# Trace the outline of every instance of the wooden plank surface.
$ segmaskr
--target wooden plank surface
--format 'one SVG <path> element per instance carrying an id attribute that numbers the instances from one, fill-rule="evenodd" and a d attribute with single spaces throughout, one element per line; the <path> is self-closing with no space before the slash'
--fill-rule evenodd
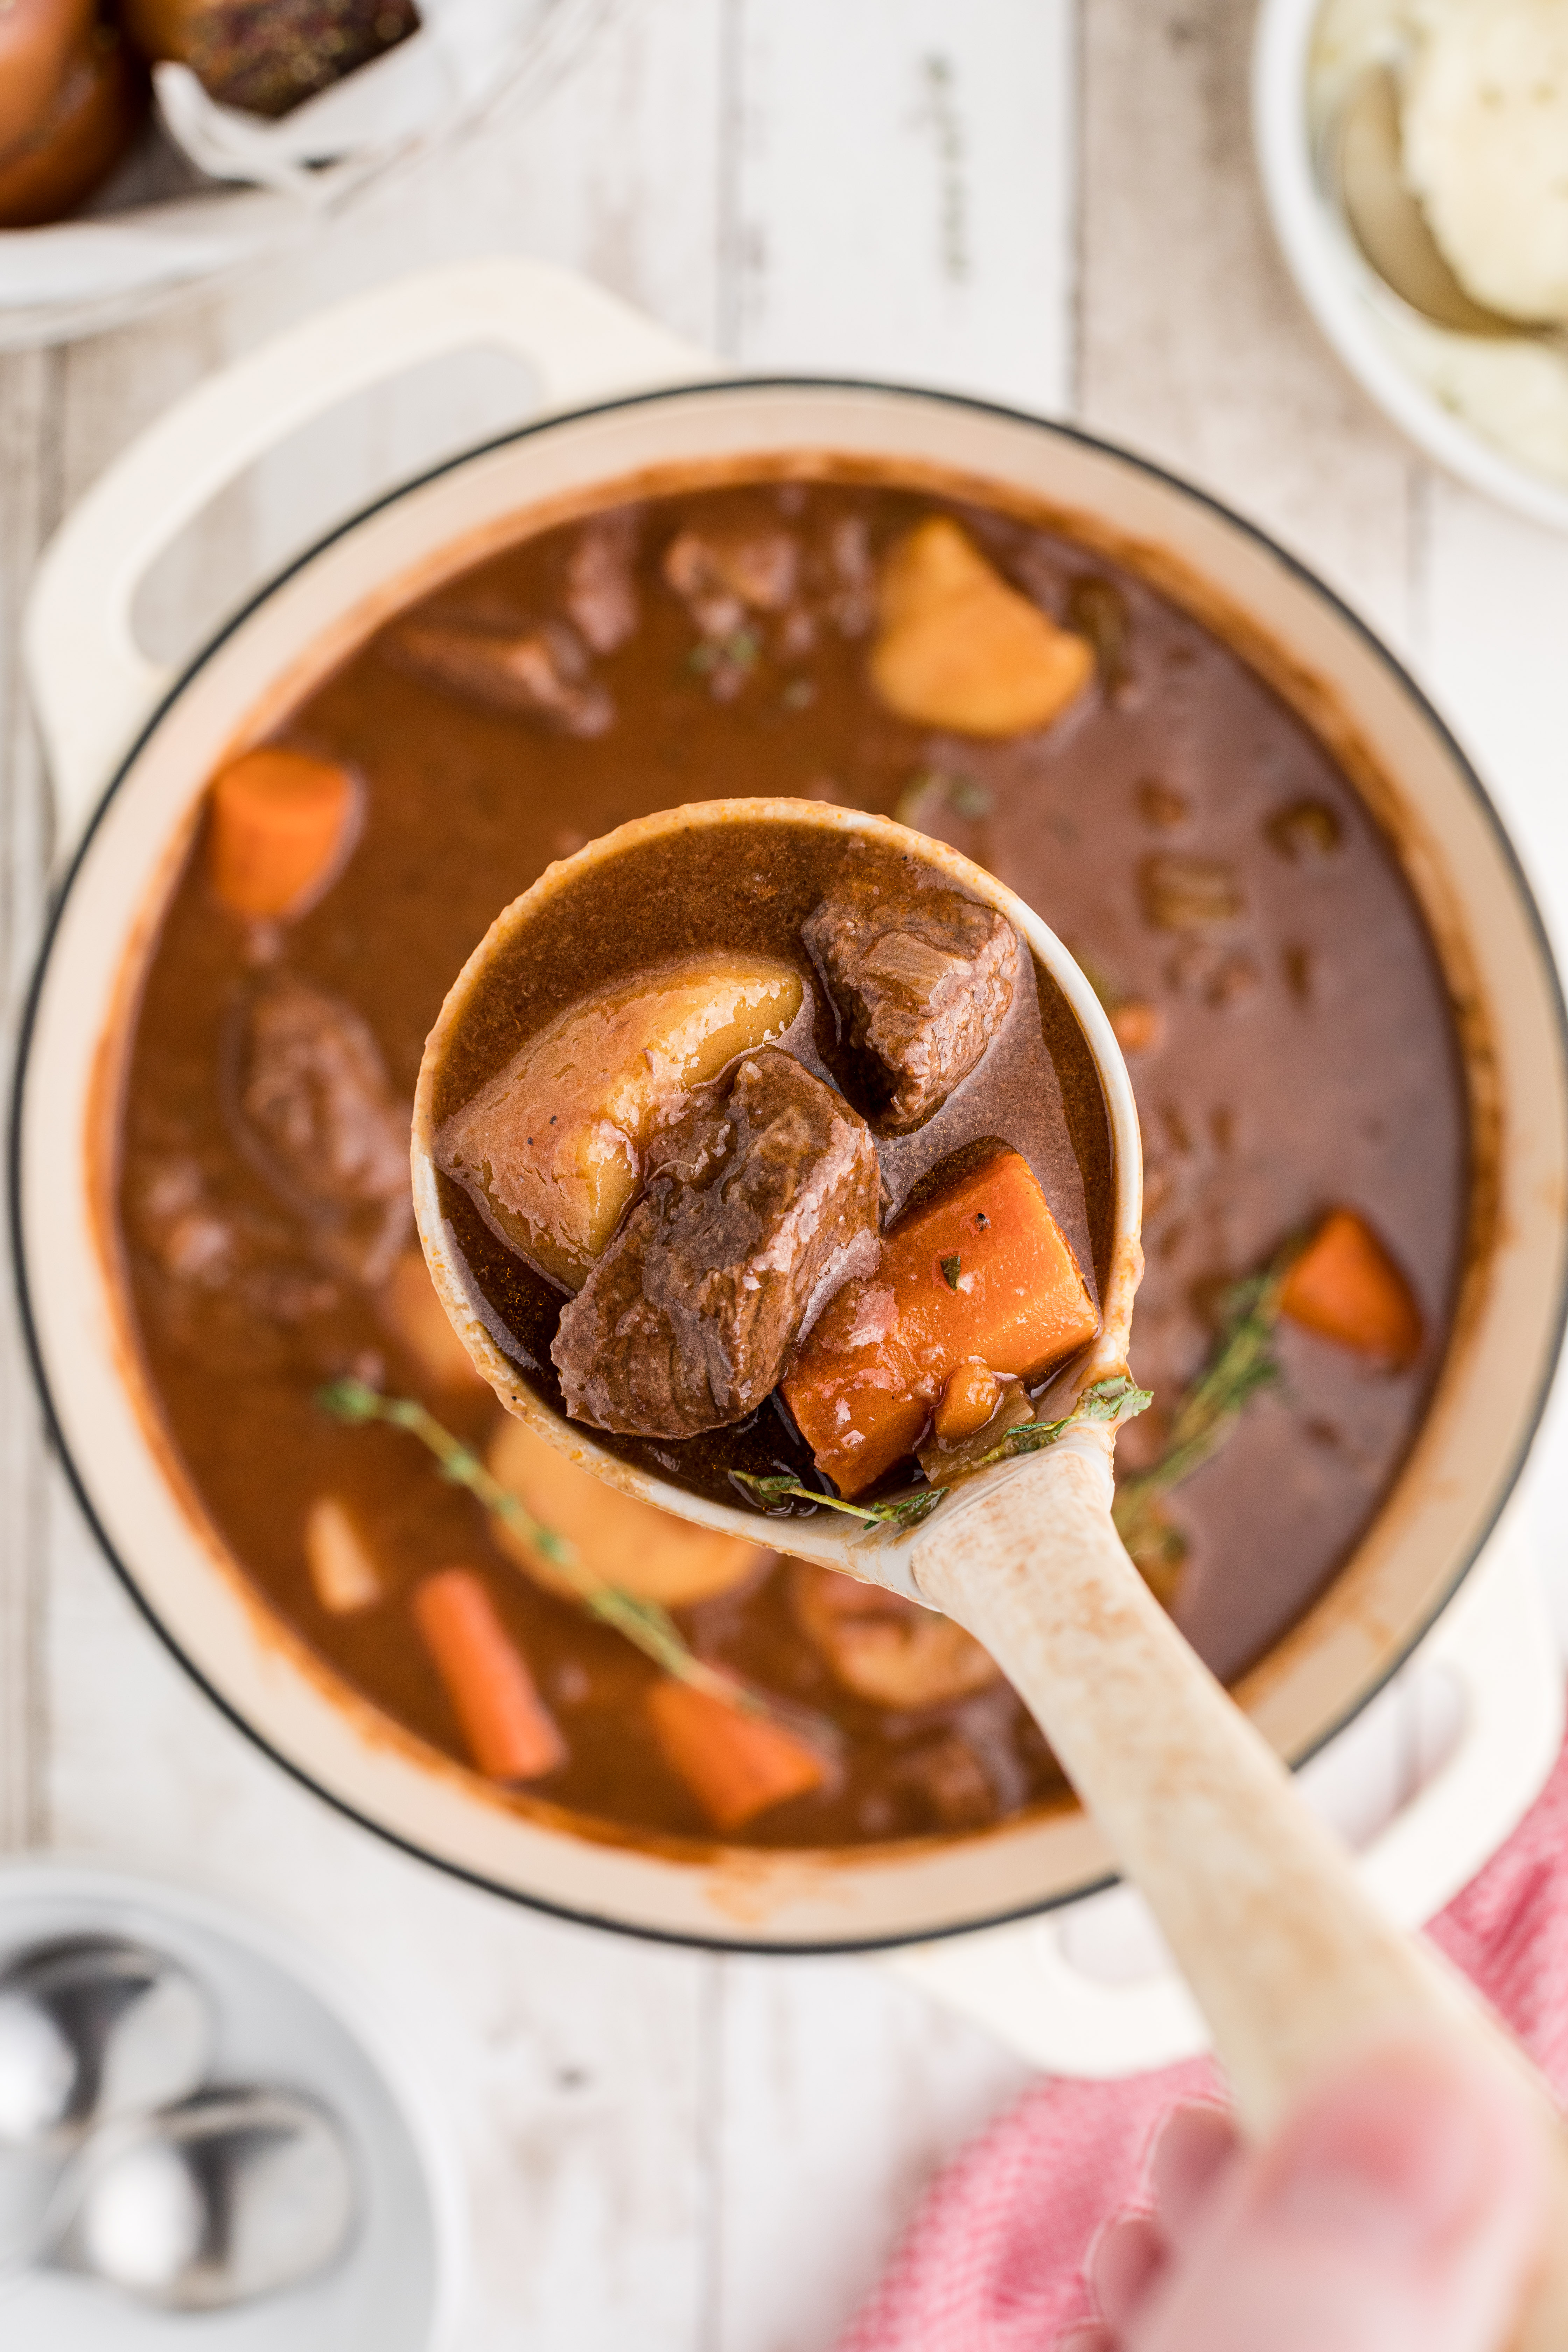
<path id="1" fill-rule="evenodd" d="M 0 362 L 0 927 L 9 1037 L 41 920 L 47 810 L 16 684 L 16 621 L 30 561 L 55 520 L 135 431 L 205 370 L 322 301 L 448 255 L 522 250 L 581 267 L 682 332 L 752 366 L 847 370 L 948 383 L 1083 419 L 1191 474 L 1276 530 L 1418 658 L 1482 756 L 1549 887 L 1568 883 L 1562 639 L 1568 551 L 1432 478 L 1319 346 L 1268 245 L 1245 128 L 1247 0 L 975 0 L 964 10 L 926 0 L 605 0 L 594 46 L 528 114 L 498 122 L 439 169 L 379 191 L 358 216 L 299 253 L 114 335 Z M 426 2052 L 460 2141 L 478 2255 L 461 2352 L 807 2352 L 828 2345 L 935 2164 L 1026 2079 L 1010 2053 L 871 1963 L 728 1960 L 639 1946 L 540 1919 L 447 1882 L 353 1829 L 260 1758 L 185 1682 L 110 1575 L 45 1453 L 10 1315 L 0 1348 L 0 1848 L 58 1845 L 137 1860 L 289 1917 L 353 1968 Z M 142 617 L 160 653 L 180 652 L 321 524 L 444 449 L 519 414 L 526 388 L 495 367 L 422 374 L 303 436 L 217 506 L 151 583 Z"/>
<path id="2" fill-rule="evenodd" d="M 1275 532 L 1397 639 L 1407 628 L 1414 510 L 1423 466 L 1329 355 L 1300 303 L 1272 243 L 1253 167 L 1247 94 L 1253 0 L 1114 0 L 1083 8 L 1084 107 L 1079 399 L 1084 422 L 1184 473 Z"/>
<path id="3" fill-rule="evenodd" d="M 837 0 L 750 0 L 738 10 L 734 157 L 725 305 L 726 343 L 751 368 L 778 366 L 931 383 L 1052 412 L 1066 404 L 1071 374 L 1074 18 L 1063 2 L 913 0 L 847 8 Z"/>

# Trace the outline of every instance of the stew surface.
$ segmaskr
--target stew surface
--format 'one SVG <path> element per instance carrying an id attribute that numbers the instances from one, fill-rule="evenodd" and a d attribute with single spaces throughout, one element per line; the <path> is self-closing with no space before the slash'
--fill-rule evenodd
<path id="1" fill-rule="evenodd" d="M 672 1570 L 676 1625 L 691 1652 L 768 1695 L 823 1765 L 745 1819 L 724 1814 L 653 1700 L 658 1668 L 583 1608 L 403 1429 L 334 1420 L 318 1398 L 344 1375 L 422 1404 L 551 1521 L 584 1506 L 526 1486 L 497 1404 L 455 1361 L 411 1243 L 406 1116 L 424 1040 L 451 981 L 495 915 L 550 863 L 633 816 L 681 803 L 763 793 L 879 810 L 959 847 L 1033 904 L 1080 959 L 1123 1036 L 1144 1130 L 1148 1191 L 1132 1369 L 1155 1403 L 1119 1438 L 1119 1472 L 1135 1476 L 1165 1455 L 1232 1306 L 1226 1286 L 1273 1266 L 1293 1237 L 1345 1229 L 1393 1302 L 1381 1345 L 1354 1342 L 1303 1296 L 1268 1331 L 1273 1379 L 1162 1501 L 1162 1593 L 1211 1665 L 1232 1677 L 1286 1631 L 1353 1546 L 1410 1444 L 1444 1347 L 1464 1235 L 1468 1147 L 1462 1077 L 1438 966 L 1394 856 L 1331 756 L 1232 649 L 1130 572 L 1016 520 L 901 488 L 827 482 L 694 489 L 543 533 L 471 571 L 383 630 L 296 710 L 272 740 L 342 786 L 317 878 L 277 914 L 224 782 L 162 923 L 136 1023 L 124 1113 L 121 1214 L 141 1339 L 174 1440 L 218 1530 L 274 1606 L 349 1682 L 419 1737 L 532 1795 L 626 1830 L 779 1846 L 856 1843 L 983 1826 L 1060 1792 L 1048 1751 L 1016 1700 L 953 1627 L 905 1624 L 876 1600 L 787 1558 L 788 1520 L 758 1512 L 755 1554 Z M 950 518 L 983 564 L 1089 653 L 1058 716 L 960 730 L 915 718 L 883 646 L 893 555 L 934 516 Z M 1074 1150 L 1055 1155 L 1037 1087 L 968 1079 L 911 1135 L 878 1138 L 887 1222 L 948 1152 L 988 1140 L 1030 1164 L 1092 1287 L 1104 1262 L 1109 1171 L 1103 1115 L 1076 1027 L 1038 974 L 1040 1069 L 1060 1084 Z M 810 834 L 783 869 L 739 828 L 700 885 L 724 911 L 725 949 L 777 953 L 830 883 Z M 732 1466 L 814 1475 L 811 1449 L 773 1404 L 716 1436 L 605 1440 L 694 1488 L 736 1499 Z M 462 1186 L 445 1179 L 465 1250 L 549 1394 L 551 1331 L 566 1293 L 505 1244 Z M 547 1732 L 531 1767 L 486 1759 L 452 1648 L 500 1636 L 516 1654 Z M 601 906 L 616 970 L 633 974 L 690 940 L 678 875 L 654 858 Z M 605 969 L 603 942 L 566 934 L 531 979 L 542 1024 Z M 843 1083 L 819 993 L 803 1058 Z M 506 1057 L 493 1043 L 451 1076 L 451 1106 Z"/>

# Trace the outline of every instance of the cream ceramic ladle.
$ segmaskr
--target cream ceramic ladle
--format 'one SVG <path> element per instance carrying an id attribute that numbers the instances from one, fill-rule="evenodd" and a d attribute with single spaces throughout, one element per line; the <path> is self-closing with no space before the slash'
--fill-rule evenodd
<path id="1" fill-rule="evenodd" d="M 826 1510 L 789 1523 L 790 1549 L 939 1608 L 977 1635 L 1005 1670 L 1131 1879 L 1144 1895 L 1207 2021 L 1246 2130 L 1266 2134 L 1305 2092 L 1379 2033 L 1427 2022 L 1470 2043 L 1529 2084 L 1549 2116 L 1557 2156 L 1548 2251 L 1513 2342 L 1521 2352 L 1560 2352 L 1568 2342 L 1568 2151 L 1546 2088 L 1518 2048 L 1432 1949 L 1388 1924 L 1362 1888 L 1347 1853 L 1302 1802 L 1281 1763 L 1182 1638 L 1125 1551 L 1111 1522 L 1113 1431 L 1077 1424 L 1053 1448 L 998 1465 L 957 1490 L 913 1531 L 861 1530 Z M 525 1384 L 476 1310 L 443 1212 L 431 1150 L 436 1078 L 452 1037 L 485 989 L 497 952 L 601 862 L 673 834 L 762 820 L 867 836 L 918 853 L 1009 919 L 1068 1001 L 1100 1071 L 1114 1144 L 1114 1234 L 1100 1336 L 1079 1372 L 1079 1389 L 1124 1369 L 1141 1255 L 1142 1166 L 1137 1118 L 1125 1066 L 1104 1012 L 1062 943 L 1018 898 L 958 853 L 885 820 L 811 802 L 721 802 L 671 811 L 626 826 L 552 867 L 500 916 L 455 982 L 426 1048 L 416 1104 L 412 1168 L 420 1235 L 439 1294 L 469 1353 L 507 1407 L 606 1481 L 689 1518 L 756 1538 L 756 1517 L 696 1497 L 600 1450 L 589 1431 L 552 1412 Z"/>

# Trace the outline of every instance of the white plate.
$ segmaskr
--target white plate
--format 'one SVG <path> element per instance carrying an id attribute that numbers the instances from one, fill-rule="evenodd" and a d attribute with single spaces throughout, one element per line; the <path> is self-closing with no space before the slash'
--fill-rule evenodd
<path id="1" fill-rule="evenodd" d="M 322 2278 L 247 2307 L 214 2315 L 158 2315 L 83 2280 L 38 2274 L 0 2305 L 0 2337 L 8 2352 L 442 2352 L 455 2327 L 461 2236 L 454 2172 L 421 2093 L 365 2024 L 363 2000 L 315 1958 L 268 1927 L 184 1889 L 97 1865 L 30 1860 L 0 1866 L 0 1966 L 35 1942 L 83 1934 L 121 1935 L 141 1940 L 183 1962 L 210 1995 L 218 2024 L 215 2079 L 295 2087 L 317 2095 L 340 2118 L 353 2152 L 361 2192 L 358 2227 L 343 2259 Z"/>
<path id="2" fill-rule="evenodd" d="M 1439 396 L 1400 352 L 1453 341 L 1406 319 L 1395 324 L 1377 294 L 1377 282 L 1318 188 L 1313 168 L 1309 112 L 1309 68 L 1313 38 L 1325 0 L 1265 0 L 1258 16 L 1253 58 L 1253 125 L 1258 164 L 1276 235 L 1302 297 L 1340 358 L 1394 421 L 1437 462 L 1489 496 L 1541 523 L 1568 532 L 1568 486 L 1510 455 Z"/>

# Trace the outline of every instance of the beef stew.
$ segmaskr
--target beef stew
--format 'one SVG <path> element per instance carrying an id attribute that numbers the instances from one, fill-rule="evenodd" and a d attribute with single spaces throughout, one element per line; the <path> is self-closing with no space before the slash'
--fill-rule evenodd
<path id="1" fill-rule="evenodd" d="M 218 1528 L 270 1599 L 354 1685 L 438 1748 L 476 1756 L 428 1631 L 430 1580 L 460 1565 L 489 1600 L 456 1610 L 470 1648 L 499 1628 L 562 1738 L 544 1776 L 503 1775 L 601 1824 L 784 1846 L 851 1843 L 979 1826 L 1053 1795 L 1050 1759 L 1011 1694 L 959 1650 L 946 1681 L 856 1680 L 843 1659 L 952 1644 L 883 1594 L 856 1637 L 786 1562 L 789 1520 L 758 1510 L 756 1549 L 676 1611 L 689 1652 L 768 1696 L 766 1754 L 723 1784 L 784 1792 L 721 1822 L 689 1761 L 698 1707 L 615 1633 L 515 1564 L 531 1540 L 428 1469 L 401 1431 L 335 1425 L 315 1400 L 345 1372 L 422 1403 L 551 1526 L 544 1488 L 504 1463 L 510 1424 L 464 1371 L 406 1243 L 406 1197 L 379 1192 L 389 1105 L 404 1102 L 444 987 L 490 917 L 550 859 L 643 809 L 741 790 L 842 799 L 892 813 L 976 856 L 1055 922 L 1095 980 L 1132 1060 L 1149 1151 L 1149 1267 L 1132 1363 L 1156 1404 L 1121 1440 L 1134 1477 L 1165 1459 L 1226 1314 L 1218 1292 L 1272 1265 L 1286 1242 L 1349 1217 L 1363 1261 L 1380 1265 L 1399 1345 L 1371 1352 L 1322 1316 L 1277 1319 L 1271 1345 L 1285 1379 L 1257 1391 L 1234 1438 L 1163 1504 L 1184 1555 L 1170 1586 L 1174 1611 L 1220 1672 L 1235 1673 L 1279 1635 L 1331 1575 L 1399 1466 L 1443 1351 L 1467 1197 L 1464 1097 L 1441 977 L 1393 854 L 1331 756 L 1229 647 L 1132 574 L 1030 525 L 894 485 L 831 481 L 694 489 L 525 540 L 389 625 L 290 715 L 274 747 L 340 772 L 330 855 L 274 914 L 252 914 L 218 889 L 217 808 L 169 906 L 139 1017 L 127 1094 L 121 1204 L 142 1339 L 172 1434 Z M 975 1023 L 985 1060 L 1020 1054 L 1054 1074 L 1056 1114 L 1020 1076 L 1016 1125 L 980 1118 L 963 1026 L 904 1017 L 911 977 L 935 1013 L 945 975 L 984 951 L 915 920 L 861 948 L 836 920 L 795 970 L 851 1004 L 843 1063 L 807 1075 L 856 1087 L 894 1210 L 1009 1148 L 1033 1174 L 1093 1298 L 1108 1175 L 1104 1126 L 1081 1045 L 1024 959 L 1034 1034 L 1014 999 Z M 732 1466 L 822 1483 L 806 1439 L 764 1405 L 752 1429 L 605 1441 L 732 1502 Z M 567 1281 L 525 1258 L 457 1179 L 467 1252 L 549 1392 Z M 1039 1402 L 980 1362 L 911 1440 L 926 1454 Z M 917 705 L 920 650 L 944 604 L 1003 647 Z M 256 1084 L 273 997 L 300 988 L 319 1004 L 276 1067 L 299 1068 L 299 1097 Z M 658 875 L 647 876 L 627 975 L 690 950 Z M 880 593 L 936 520 L 945 589 L 925 604 Z M 734 955 L 776 953 L 779 908 L 738 887 Z M 856 1275 L 837 1310 L 863 1345 L 879 1309 Z M 581 956 L 543 1005 L 540 1027 L 580 993 Z M 797 937 L 828 895 L 816 886 L 790 910 Z M 1020 646 L 1040 676 L 1015 702 Z M 907 1450 L 885 1476 L 920 1484 Z M 783 1049 L 787 1020 L 751 1052 Z"/>

